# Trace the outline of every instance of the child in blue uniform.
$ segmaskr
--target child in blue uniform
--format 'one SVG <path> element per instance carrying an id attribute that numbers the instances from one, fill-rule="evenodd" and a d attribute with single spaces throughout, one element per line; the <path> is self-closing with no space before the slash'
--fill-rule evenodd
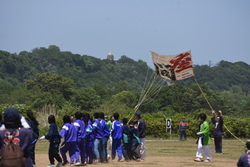
<path id="1" fill-rule="evenodd" d="M 121 144 L 122 136 L 122 125 L 120 121 L 119 120 L 119 114 L 117 113 L 115 113 L 113 114 L 114 120 L 112 124 L 111 134 L 112 138 L 112 160 L 114 161 L 116 155 L 116 151 L 118 155 L 118 161 L 119 163 L 122 159 L 122 142 Z"/>
<path id="2" fill-rule="evenodd" d="M 77 138 L 77 133 L 75 128 L 73 124 L 71 124 L 70 116 L 69 115 L 65 115 L 63 118 L 64 125 L 62 128 L 62 129 L 59 134 L 60 134 L 61 137 L 64 138 L 64 141 L 61 146 L 60 151 L 61 154 L 63 159 L 63 165 L 65 165 L 69 163 L 67 160 L 66 153 L 67 152 L 69 151 L 70 160 L 70 164 L 73 165 L 74 163 L 74 159 L 76 158 L 76 162 L 80 162 L 79 157 L 76 157 L 75 154 L 75 153 L 77 149 L 77 144 L 76 146 Z"/>
<path id="3" fill-rule="evenodd" d="M 93 148 L 95 136 L 92 132 L 93 132 L 92 123 L 92 121 L 90 119 L 90 115 L 88 113 L 84 113 L 83 116 L 83 120 L 86 126 L 85 125 L 86 131 L 86 135 L 85 150 L 86 148 L 85 155 L 85 160 L 84 164 L 86 165 L 88 162 L 88 164 L 92 164 L 93 162 L 94 157 Z"/>
<path id="4" fill-rule="evenodd" d="M 99 163 L 100 161 L 100 157 L 101 149 L 100 144 L 101 140 L 103 137 L 103 132 L 100 122 L 99 117 L 99 113 L 95 112 L 93 116 L 94 120 L 93 125 L 92 123 L 93 132 L 91 132 L 95 135 L 94 146 L 94 151 L 95 159 L 95 163 Z"/>
<path id="5" fill-rule="evenodd" d="M 76 165 L 80 165 L 84 163 L 85 161 L 85 134 L 86 136 L 85 131 L 85 125 L 83 121 L 81 120 L 82 116 L 82 113 L 80 112 L 76 112 L 75 115 L 75 120 L 73 124 L 75 126 L 77 133 L 77 146 L 76 157 L 82 157 L 81 158 L 81 162 L 76 162 Z M 80 158 L 76 158 L 78 159 Z"/>
<path id="6" fill-rule="evenodd" d="M 108 129 L 108 125 L 106 124 L 106 120 L 104 118 L 104 113 L 102 112 L 98 114 L 100 114 L 100 121 L 103 132 L 103 138 L 101 140 L 101 155 L 100 159 L 101 157 L 101 162 L 108 162 L 107 155 L 108 155 L 107 150 L 107 144 L 110 134 L 110 130 Z"/>

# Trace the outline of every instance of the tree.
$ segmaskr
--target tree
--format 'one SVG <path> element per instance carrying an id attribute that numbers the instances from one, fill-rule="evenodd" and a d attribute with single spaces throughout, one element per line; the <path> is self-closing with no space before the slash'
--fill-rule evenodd
<path id="1" fill-rule="evenodd" d="M 27 80 L 27 88 L 29 89 L 38 88 L 43 92 L 48 92 L 52 94 L 62 94 L 62 95 L 65 99 L 69 99 L 72 94 L 72 90 L 71 90 L 74 86 L 74 81 L 71 79 L 64 77 L 63 76 L 58 74 L 54 74 L 47 72 L 48 73 L 44 73 L 36 75 L 33 79 L 29 80 Z"/>

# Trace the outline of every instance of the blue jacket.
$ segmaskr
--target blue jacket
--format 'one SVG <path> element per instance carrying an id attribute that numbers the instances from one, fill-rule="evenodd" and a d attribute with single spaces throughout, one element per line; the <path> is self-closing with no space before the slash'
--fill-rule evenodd
<path id="1" fill-rule="evenodd" d="M 76 142 L 77 140 L 77 132 L 73 124 L 69 123 L 66 123 L 62 128 L 62 129 L 59 134 L 60 134 L 61 137 L 64 138 L 64 142 Z"/>
<path id="2" fill-rule="evenodd" d="M 93 133 L 94 134 L 96 139 L 102 139 L 103 137 L 103 129 L 102 129 L 100 121 L 97 119 L 95 119 L 93 125 L 92 123 Z"/>
<path id="3" fill-rule="evenodd" d="M 51 123 L 49 127 L 49 131 L 47 135 L 45 135 L 45 138 L 51 143 L 59 144 L 60 143 L 60 139 L 61 137 L 58 132 L 58 128 L 56 124 L 55 123 Z"/>
<path id="4" fill-rule="evenodd" d="M 86 133 L 85 131 L 86 135 L 86 140 L 89 141 L 93 141 L 95 139 L 95 135 L 93 133 L 92 123 L 89 119 L 88 122 L 85 122 L 86 126 L 85 125 Z"/>
<path id="5" fill-rule="evenodd" d="M 100 122 L 101 124 L 102 130 L 103 128 L 103 135 L 104 137 L 108 137 L 110 135 L 110 131 L 108 127 L 108 125 L 107 125 L 105 120 L 101 120 Z"/>
<path id="6" fill-rule="evenodd" d="M 79 139 L 85 138 L 86 135 L 85 130 L 86 132 L 85 127 L 85 125 L 83 121 L 79 119 L 78 119 L 74 121 L 73 125 L 75 126 L 77 133 L 78 140 Z"/>
<path id="7" fill-rule="evenodd" d="M 111 130 L 112 134 L 112 138 L 115 139 L 122 139 L 122 125 L 120 121 L 119 120 L 115 120 L 112 124 L 112 129 Z"/>

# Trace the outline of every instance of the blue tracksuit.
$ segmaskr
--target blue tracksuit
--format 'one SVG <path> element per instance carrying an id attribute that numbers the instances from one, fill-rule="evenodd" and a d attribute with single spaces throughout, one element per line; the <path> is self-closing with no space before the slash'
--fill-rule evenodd
<path id="1" fill-rule="evenodd" d="M 100 160 L 100 155 L 102 151 L 101 152 L 101 148 L 100 146 L 101 140 L 103 137 L 103 132 L 100 121 L 97 119 L 95 119 L 93 124 L 92 125 L 94 135 L 95 133 L 94 148 L 94 154 L 96 159 L 99 160 Z"/>
<path id="2" fill-rule="evenodd" d="M 103 130 L 102 130 L 100 121 L 97 119 L 95 119 L 92 125 L 93 130 L 93 134 L 94 134 L 96 139 L 100 139 L 103 138 Z"/>
<path id="3" fill-rule="evenodd" d="M 101 162 L 106 161 L 107 161 L 107 153 L 108 155 L 107 150 L 107 142 L 109 138 L 110 132 L 109 128 L 108 130 L 108 125 L 107 125 L 105 120 L 101 120 L 100 123 L 101 123 L 101 127 L 103 131 L 103 136 L 104 136 L 101 140 L 101 145 L 100 143 L 101 149 L 101 154 L 100 152 L 101 157 L 99 158 L 101 158 Z"/>
<path id="4" fill-rule="evenodd" d="M 112 143 L 112 159 L 115 159 L 116 153 L 116 151 L 118 155 L 118 159 L 122 159 L 122 146 L 121 142 L 122 136 L 122 125 L 120 121 L 119 120 L 115 120 L 112 124 L 112 130 L 111 128 L 113 142 Z"/>
<path id="5" fill-rule="evenodd" d="M 93 148 L 95 136 L 92 132 L 93 132 L 92 123 L 89 119 L 88 122 L 85 122 L 86 134 L 86 141 L 85 146 L 86 150 L 85 155 L 85 162 L 91 164 L 93 163 L 93 156 L 94 158 Z"/>
<path id="6" fill-rule="evenodd" d="M 73 124 L 69 123 L 66 123 L 62 128 L 62 129 L 59 134 L 60 134 L 61 137 L 64 138 L 64 141 L 61 146 L 60 151 L 61 154 L 64 162 L 67 162 L 66 152 L 69 151 L 70 159 L 70 164 L 74 164 L 74 159 L 76 158 L 76 161 L 79 162 L 79 157 L 76 157 L 75 154 L 75 153 L 77 149 L 76 140 L 77 142 L 77 133 L 75 128 Z"/>
<path id="7" fill-rule="evenodd" d="M 85 159 L 85 134 L 86 136 L 85 131 L 85 125 L 83 121 L 79 119 L 78 119 L 72 124 L 75 126 L 77 133 L 77 147 L 76 156 L 79 157 L 80 155 L 81 159 L 81 162 L 84 163 Z"/>

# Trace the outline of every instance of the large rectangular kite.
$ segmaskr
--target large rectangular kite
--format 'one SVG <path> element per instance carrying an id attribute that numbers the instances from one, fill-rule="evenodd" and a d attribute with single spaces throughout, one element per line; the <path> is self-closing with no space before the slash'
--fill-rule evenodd
<path id="1" fill-rule="evenodd" d="M 165 55 L 161 55 L 154 52 L 151 52 L 153 60 L 153 61 L 157 75 L 166 79 L 173 80 L 171 81 L 181 80 L 194 76 L 192 61 L 191 55 L 191 51 L 189 51 L 177 55 L 173 55 L 169 56 Z"/>

